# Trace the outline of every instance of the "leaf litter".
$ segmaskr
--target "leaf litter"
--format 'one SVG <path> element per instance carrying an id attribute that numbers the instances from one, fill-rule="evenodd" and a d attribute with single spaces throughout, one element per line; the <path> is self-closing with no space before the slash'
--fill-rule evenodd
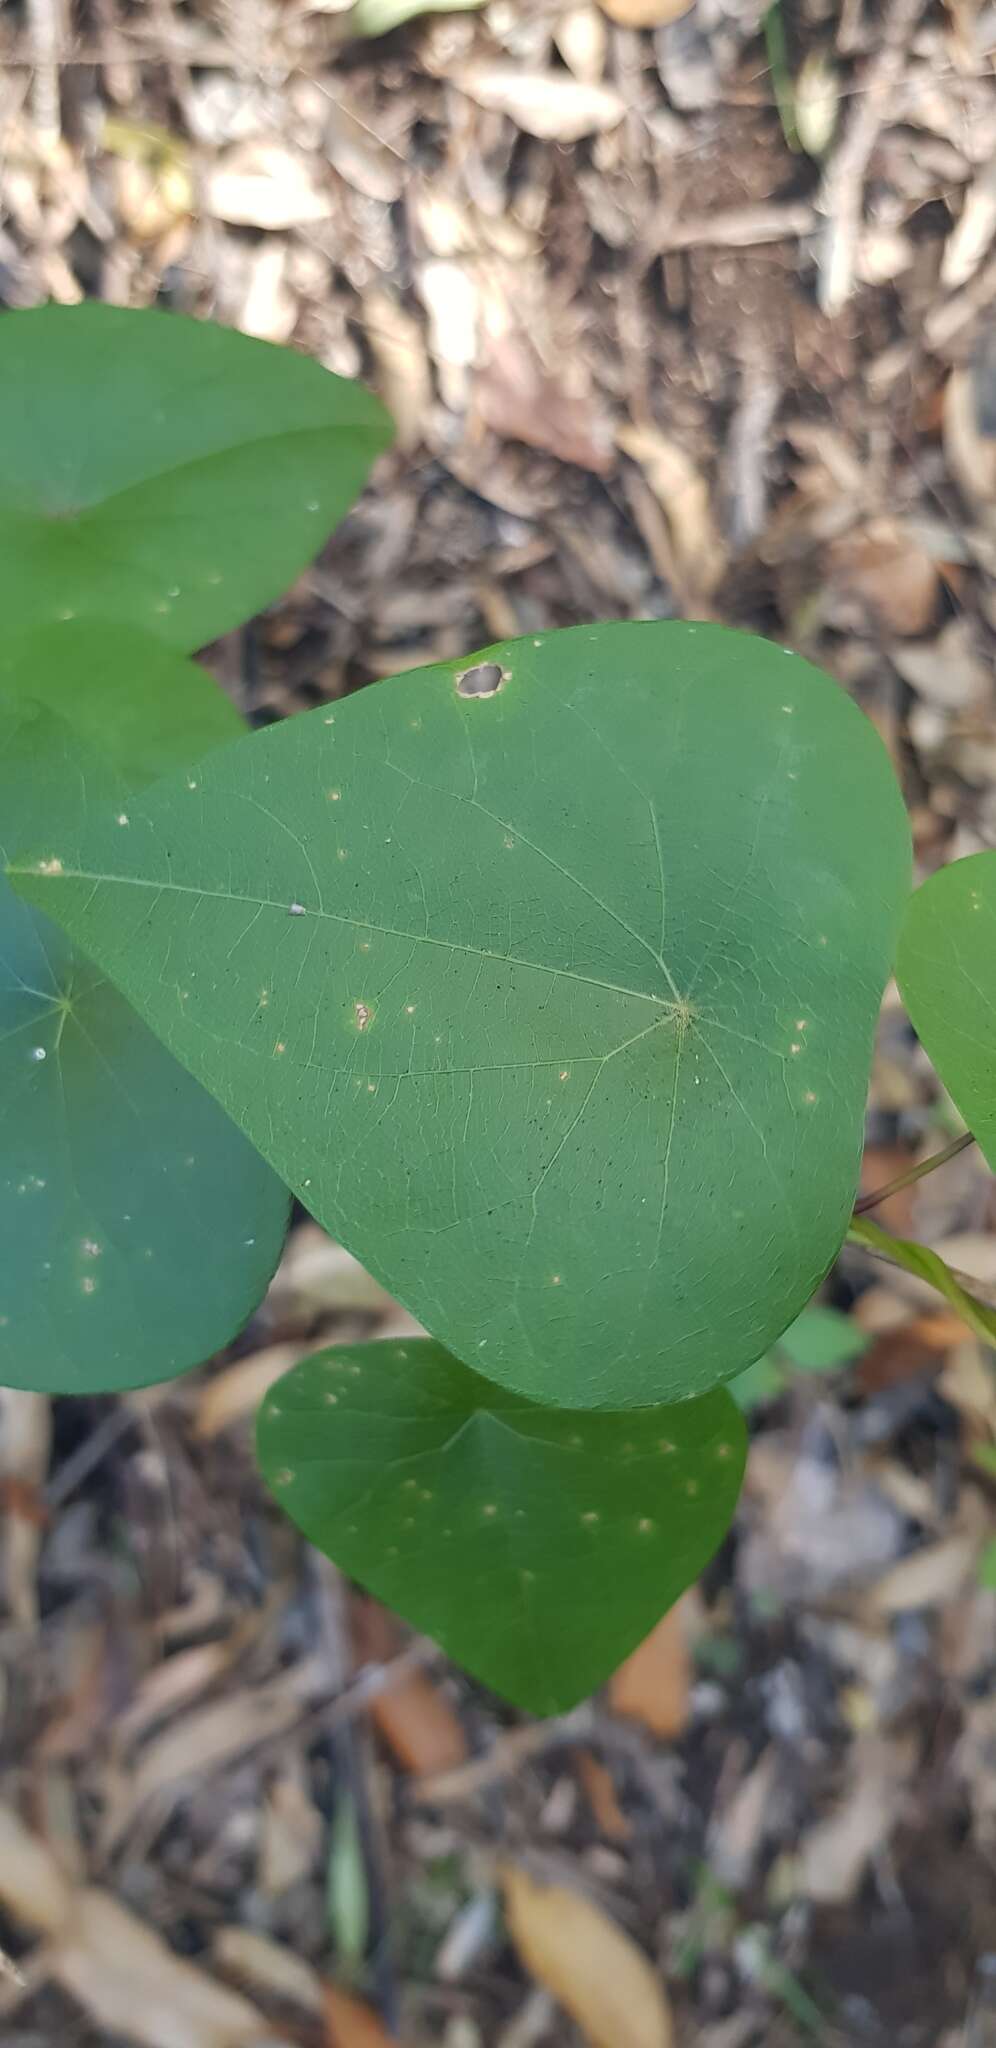
<path id="1" fill-rule="evenodd" d="M 975 1337 L 854 1246 L 842 1258 L 828 1296 L 873 1339 L 839 1372 L 788 1376 L 752 1413 L 753 1459 L 737 1531 L 699 1589 L 684 1650 L 670 1620 L 604 1697 L 550 1723 L 524 1724 L 388 1620 L 376 1645 L 262 1497 L 249 1458 L 249 1410 L 283 1359 L 412 1327 L 310 1224 L 298 1223 L 268 1301 L 240 1341 L 198 1376 L 149 1398 L 0 1405 L 1 1743 L 0 2005 L 10 2048 L 282 2042 L 566 2048 L 578 2038 L 713 2048 L 788 2048 L 814 2001 L 826 2039 L 978 2048 L 996 1828 L 995 1593 L 979 1574 L 996 1519 L 992 1362 Z M 372 380 L 401 421 L 400 445 L 316 566 L 254 626 L 211 649 L 210 663 L 241 709 L 262 724 L 419 661 L 457 659 L 487 641 L 597 617 L 695 614 L 765 631 L 831 668 L 877 720 L 905 777 L 921 869 L 993 844 L 996 423 L 992 169 L 996 126 L 985 13 L 916 4 L 785 12 L 784 77 L 771 81 L 759 10 L 648 0 L 439 12 L 378 37 L 409 8 L 246 0 L 215 6 L 51 3 L 7 10 L 0 26 L 0 295 L 10 307 L 91 295 L 209 315 Z M 869 1186 L 948 1142 L 949 1115 L 896 1007 L 885 1006 L 869 1115 Z M 968 1271 L 988 1271 L 996 1232 L 992 1183 L 968 1153 L 879 1216 L 887 1228 L 961 1246 Z M 340 1807 L 356 1813 L 371 1922 L 359 1983 L 346 1984 L 325 1917 L 327 1853 Z M 481 1948 L 442 1980 L 428 1962 L 505 1867 L 511 1944 Z M 633 1987 L 622 2017 L 604 2002 L 616 1972 Z"/>

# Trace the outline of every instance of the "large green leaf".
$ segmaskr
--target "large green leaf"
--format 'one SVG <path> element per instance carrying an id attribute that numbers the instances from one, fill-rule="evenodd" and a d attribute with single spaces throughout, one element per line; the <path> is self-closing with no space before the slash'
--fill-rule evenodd
<path id="1" fill-rule="evenodd" d="M 216 326 L 170 314 L 89 304 L 14 312 L 0 318 L 0 610 L 6 632 L 75 617 L 112 619 L 144 627 L 172 646 L 190 650 L 232 627 L 277 595 L 317 550 L 363 484 L 372 461 L 391 438 L 386 413 L 368 392 L 325 371 L 310 359 Z"/>
<path id="2" fill-rule="evenodd" d="M 19 900 L 4 877 L 0 882 L 0 1384 L 78 1393 L 141 1385 L 189 1368 L 230 1338 L 256 1305 L 274 1268 L 286 1226 L 287 1195 L 267 1166 L 212 1099 L 172 1058 L 116 991 L 42 914 Z M 20 844 L 48 816 L 70 831 L 82 805 L 125 819 L 122 801 L 102 781 L 102 766 L 78 737 L 45 713 L 6 702 L 0 714 L 0 845 Z"/>
<path id="3" fill-rule="evenodd" d="M 177 767 L 186 766 L 212 747 L 237 736 L 246 729 L 233 704 L 206 670 L 137 628 L 110 623 L 82 621 L 39 628 L 7 637 L 0 646 L 0 702 L 8 713 L 12 704 L 40 704 L 82 734 L 87 745 L 109 762 L 128 788 L 139 787 Z"/>
<path id="4" fill-rule="evenodd" d="M 23 893 L 57 917 L 227 1108 L 312 1211 L 454 1352 L 520 1392 L 564 1405 L 623 1407 L 685 1397 L 739 1371 L 762 1352 L 811 1297 L 842 1241 L 856 1184 L 872 1035 L 909 873 L 908 825 L 886 754 L 871 725 L 829 679 L 782 649 L 710 626 L 628 623 L 503 644 L 468 664 L 425 668 L 212 754 L 192 791 L 183 777 L 133 805 L 127 832 L 94 818 L 80 843 L 58 833 L 18 865 Z"/>
<path id="5" fill-rule="evenodd" d="M 730 1397 L 722 1391 L 673 1407 L 586 1416 L 516 1400 L 459 1363 L 433 1341 L 384 1342 L 324 1351 L 296 1365 L 265 1400 L 258 1421 L 258 1450 L 264 1473 L 279 1501 L 309 1539 L 487 1683 L 539 1715 L 564 1710 L 602 1681 L 701 1571 L 728 1528 L 741 1483 L 746 1449 L 745 1426 Z"/>
<path id="6" fill-rule="evenodd" d="M 900 933 L 897 973 L 901 994 L 916 1030 L 934 1066 L 991 1167 L 996 1170 L 996 858 L 995 852 L 984 852 L 956 861 L 938 871 L 910 897 Z"/>

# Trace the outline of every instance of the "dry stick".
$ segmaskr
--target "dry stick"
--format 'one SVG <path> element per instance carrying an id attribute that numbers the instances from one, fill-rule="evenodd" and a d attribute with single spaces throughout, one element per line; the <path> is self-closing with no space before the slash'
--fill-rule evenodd
<path id="1" fill-rule="evenodd" d="M 827 221 L 819 259 L 819 301 L 823 312 L 832 317 L 841 310 L 851 292 L 860 229 L 865 173 L 900 77 L 908 43 L 922 12 L 924 0 L 892 0 L 884 17 L 881 46 L 867 69 L 863 98 L 856 102 L 847 129 L 826 171 L 818 204 Z"/>
<path id="2" fill-rule="evenodd" d="M 966 1131 L 939 1152 L 901 1174 L 856 1202 L 853 1213 L 857 1216 L 866 1213 L 892 1195 L 913 1184 L 943 1165 L 966 1149 L 975 1142 L 973 1133 Z"/>
<path id="3" fill-rule="evenodd" d="M 32 110 L 36 131 L 46 153 L 52 153 L 61 137 L 60 83 L 58 69 L 58 52 L 64 41 L 63 0 L 27 0 L 27 16 L 32 67 L 34 72 L 32 90 Z"/>

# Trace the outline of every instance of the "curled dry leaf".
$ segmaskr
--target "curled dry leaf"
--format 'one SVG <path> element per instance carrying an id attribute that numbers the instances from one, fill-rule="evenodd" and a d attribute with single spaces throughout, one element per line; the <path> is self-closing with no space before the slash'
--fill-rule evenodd
<path id="1" fill-rule="evenodd" d="M 541 139 L 568 143 L 611 130 L 622 120 L 626 106 L 619 93 L 607 85 L 586 83 L 560 72 L 530 72 L 510 64 L 471 66 L 455 77 L 454 83 L 480 107 L 507 115 L 523 131 Z"/>
<path id="2" fill-rule="evenodd" d="M 256 139 L 235 145 L 217 159 L 207 174 L 203 196 L 204 211 L 228 224 L 274 230 L 304 226 L 326 218 L 332 211 L 332 191 L 320 174 L 320 166 L 315 160 L 278 143 Z"/>
<path id="3" fill-rule="evenodd" d="M 90 1890 L 77 1893 L 67 1927 L 49 1957 L 52 1977 L 89 2013 L 102 2032 L 146 2048 L 257 2048 L 265 2039 L 269 2048 L 279 2046 L 259 2011 L 244 1998 L 174 1954 L 161 1939 L 104 1891 Z"/>
<path id="4" fill-rule="evenodd" d="M 501 1872 L 509 1930 L 524 1964 L 537 1981 L 550 1990 L 580 2028 L 591 2048 L 672 2048 L 674 2037 L 669 2005 L 662 1982 L 642 1951 L 606 1914 L 584 1897 L 562 1886 L 541 1884 L 520 1866 L 506 1865 Z"/>

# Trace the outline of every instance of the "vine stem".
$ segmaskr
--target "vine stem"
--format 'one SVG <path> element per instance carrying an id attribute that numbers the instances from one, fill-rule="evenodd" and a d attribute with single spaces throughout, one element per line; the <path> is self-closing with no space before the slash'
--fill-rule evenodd
<path id="1" fill-rule="evenodd" d="M 854 1206 L 854 1215 L 859 1216 L 874 1208 L 890 1196 L 913 1184 L 945 1164 L 975 1142 L 973 1133 L 966 1131 L 940 1151 L 857 1201 Z"/>

